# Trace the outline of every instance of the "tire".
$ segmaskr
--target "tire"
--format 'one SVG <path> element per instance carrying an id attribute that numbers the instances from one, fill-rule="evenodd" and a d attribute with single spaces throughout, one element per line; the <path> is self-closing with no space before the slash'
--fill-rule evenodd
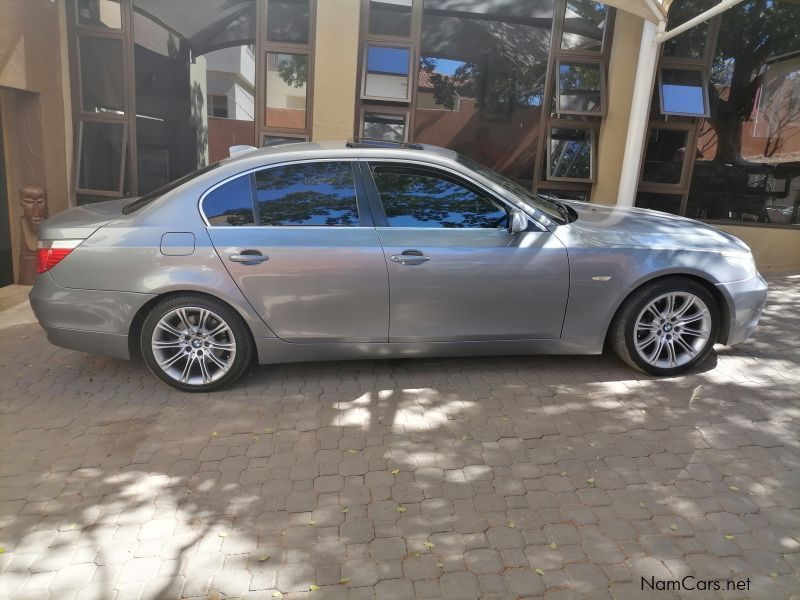
<path id="1" fill-rule="evenodd" d="M 186 293 L 167 298 L 156 304 L 144 320 L 140 340 L 141 351 L 145 362 L 153 374 L 173 387 L 188 392 L 207 392 L 225 388 L 239 379 L 249 365 L 254 354 L 254 346 L 250 333 L 241 317 L 229 306 L 206 295 L 191 293 Z"/>
<path id="2" fill-rule="evenodd" d="M 685 372 L 704 360 L 712 351 L 720 330 L 720 309 L 714 297 L 702 284 L 684 277 L 669 277 L 646 284 L 633 292 L 618 311 L 610 330 L 610 342 L 617 355 L 630 366 L 645 373 L 658 376 L 674 376 Z"/>

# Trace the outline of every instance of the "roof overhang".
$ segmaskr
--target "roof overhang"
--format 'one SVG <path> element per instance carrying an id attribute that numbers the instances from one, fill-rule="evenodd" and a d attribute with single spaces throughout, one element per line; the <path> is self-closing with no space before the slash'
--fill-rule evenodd
<path id="1" fill-rule="evenodd" d="M 672 0 L 604 0 L 605 4 L 633 14 L 653 23 L 657 23 L 666 19 Z"/>

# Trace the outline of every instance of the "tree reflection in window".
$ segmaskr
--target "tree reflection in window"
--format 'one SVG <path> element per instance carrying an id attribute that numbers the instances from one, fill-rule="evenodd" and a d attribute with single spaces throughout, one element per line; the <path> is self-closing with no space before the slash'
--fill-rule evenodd
<path id="1" fill-rule="evenodd" d="M 257 210 L 260 224 L 268 226 L 358 226 L 359 220 L 353 174 L 351 164 L 344 162 L 314 162 L 265 169 L 255 174 Z"/>
<path id="2" fill-rule="evenodd" d="M 393 227 L 452 228 L 491 228 L 506 227 L 508 223 L 506 210 L 475 191 L 471 190 L 448 178 L 428 171 L 394 167 L 376 166 L 373 170 L 373 175 L 389 225 Z"/>

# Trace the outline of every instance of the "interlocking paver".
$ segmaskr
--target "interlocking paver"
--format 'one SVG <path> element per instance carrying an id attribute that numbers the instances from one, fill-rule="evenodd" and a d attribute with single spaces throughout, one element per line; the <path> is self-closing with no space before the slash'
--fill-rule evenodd
<path id="1" fill-rule="evenodd" d="M 233 389 L 206 396 L 179 393 L 154 380 L 141 364 L 94 357 L 50 346 L 33 320 L 0 326 L 0 430 L 5 446 L 0 479 L 0 589 L 19 590 L 19 598 L 189 598 L 240 597 L 252 600 L 308 593 L 310 585 L 320 586 L 320 598 L 392 598 L 641 597 L 639 577 L 752 577 L 752 597 L 790 597 L 800 594 L 800 363 L 795 337 L 800 327 L 800 294 L 795 276 L 774 276 L 767 311 L 753 339 L 735 349 L 724 349 L 691 375 L 661 380 L 637 374 L 610 357 L 515 357 L 302 364 L 255 368 Z"/>

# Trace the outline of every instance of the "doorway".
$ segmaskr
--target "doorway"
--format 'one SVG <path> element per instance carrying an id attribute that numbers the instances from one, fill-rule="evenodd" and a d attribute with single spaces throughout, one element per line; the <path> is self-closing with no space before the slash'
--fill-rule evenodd
<path id="1" fill-rule="evenodd" d="M 2 114 L 0 111 L 0 288 L 14 283 L 13 262 L 12 256 L 10 212 L 7 183 L 3 137 Z"/>

